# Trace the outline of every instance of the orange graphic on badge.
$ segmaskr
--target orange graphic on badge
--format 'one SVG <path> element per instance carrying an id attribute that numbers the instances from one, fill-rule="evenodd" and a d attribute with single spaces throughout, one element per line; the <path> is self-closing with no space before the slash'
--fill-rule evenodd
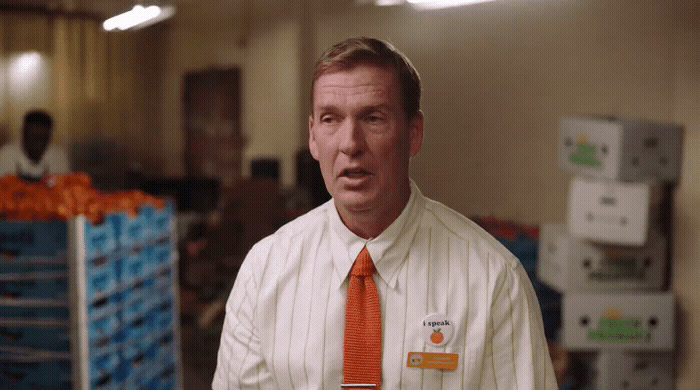
<path id="1" fill-rule="evenodd" d="M 413 366 L 417 366 L 423 363 L 423 357 L 421 354 L 417 353 L 413 354 L 409 354 L 409 364 Z"/>
<path id="2" fill-rule="evenodd" d="M 430 337 L 431 342 L 435 344 L 439 344 L 443 341 L 444 337 L 443 333 L 441 332 L 441 328 L 436 328 L 438 329 L 433 329 L 433 332 Z"/>

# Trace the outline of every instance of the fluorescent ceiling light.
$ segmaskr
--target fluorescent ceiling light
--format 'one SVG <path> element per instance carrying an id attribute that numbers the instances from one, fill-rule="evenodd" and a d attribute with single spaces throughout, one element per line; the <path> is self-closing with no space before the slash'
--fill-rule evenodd
<path id="1" fill-rule="evenodd" d="M 454 7 L 485 2 L 495 0 L 406 0 L 410 3 L 417 8 L 428 9 L 436 9 Z"/>
<path id="2" fill-rule="evenodd" d="M 173 16 L 175 12 L 174 6 L 164 6 L 160 7 L 155 5 L 145 7 L 137 3 L 131 10 L 115 16 L 104 21 L 103 28 L 108 31 L 117 30 L 137 29 L 145 27 Z"/>

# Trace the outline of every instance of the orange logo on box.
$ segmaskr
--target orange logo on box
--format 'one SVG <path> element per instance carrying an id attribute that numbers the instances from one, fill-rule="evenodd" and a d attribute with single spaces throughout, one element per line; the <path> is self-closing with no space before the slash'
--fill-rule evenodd
<path id="1" fill-rule="evenodd" d="M 458 366 L 458 354 L 450 353 L 413 352 L 409 352 L 407 360 L 407 366 L 410 367 L 426 368 L 445 369 L 456 369 Z"/>

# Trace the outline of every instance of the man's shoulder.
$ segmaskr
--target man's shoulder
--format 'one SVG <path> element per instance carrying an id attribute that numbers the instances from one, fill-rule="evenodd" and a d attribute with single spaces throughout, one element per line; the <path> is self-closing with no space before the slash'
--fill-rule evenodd
<path id="1" fill-rule="evenodd" d="M 483 258 L 499 259 L 511 267 L 515 266 L 518 262 L 517 258 L 494 237 L 472 220 L 455 210 L 435 200 L 426 199 L 425 206 L 427 216 L 432 219 L 432 224 L 447 234 L 452 236 L 456 239 L 464 242 L 471 250 L 481 254 Z"/>

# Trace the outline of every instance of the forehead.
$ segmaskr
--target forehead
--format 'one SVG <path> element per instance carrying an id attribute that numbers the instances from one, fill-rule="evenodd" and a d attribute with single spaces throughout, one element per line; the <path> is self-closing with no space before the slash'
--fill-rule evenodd
<path id="1" fill-rule="evenodd" d="M 331 72 L 321 75 L 315 82 L 313 93 L 313 106 L 322 105 L 331 102 L 348 102 L 356 100 L 390 100 L 398 103 L 399 91 L 397 78 L 394 72 L 389 69 L 368 65 L 360 65 L 351 69 Z"/>

